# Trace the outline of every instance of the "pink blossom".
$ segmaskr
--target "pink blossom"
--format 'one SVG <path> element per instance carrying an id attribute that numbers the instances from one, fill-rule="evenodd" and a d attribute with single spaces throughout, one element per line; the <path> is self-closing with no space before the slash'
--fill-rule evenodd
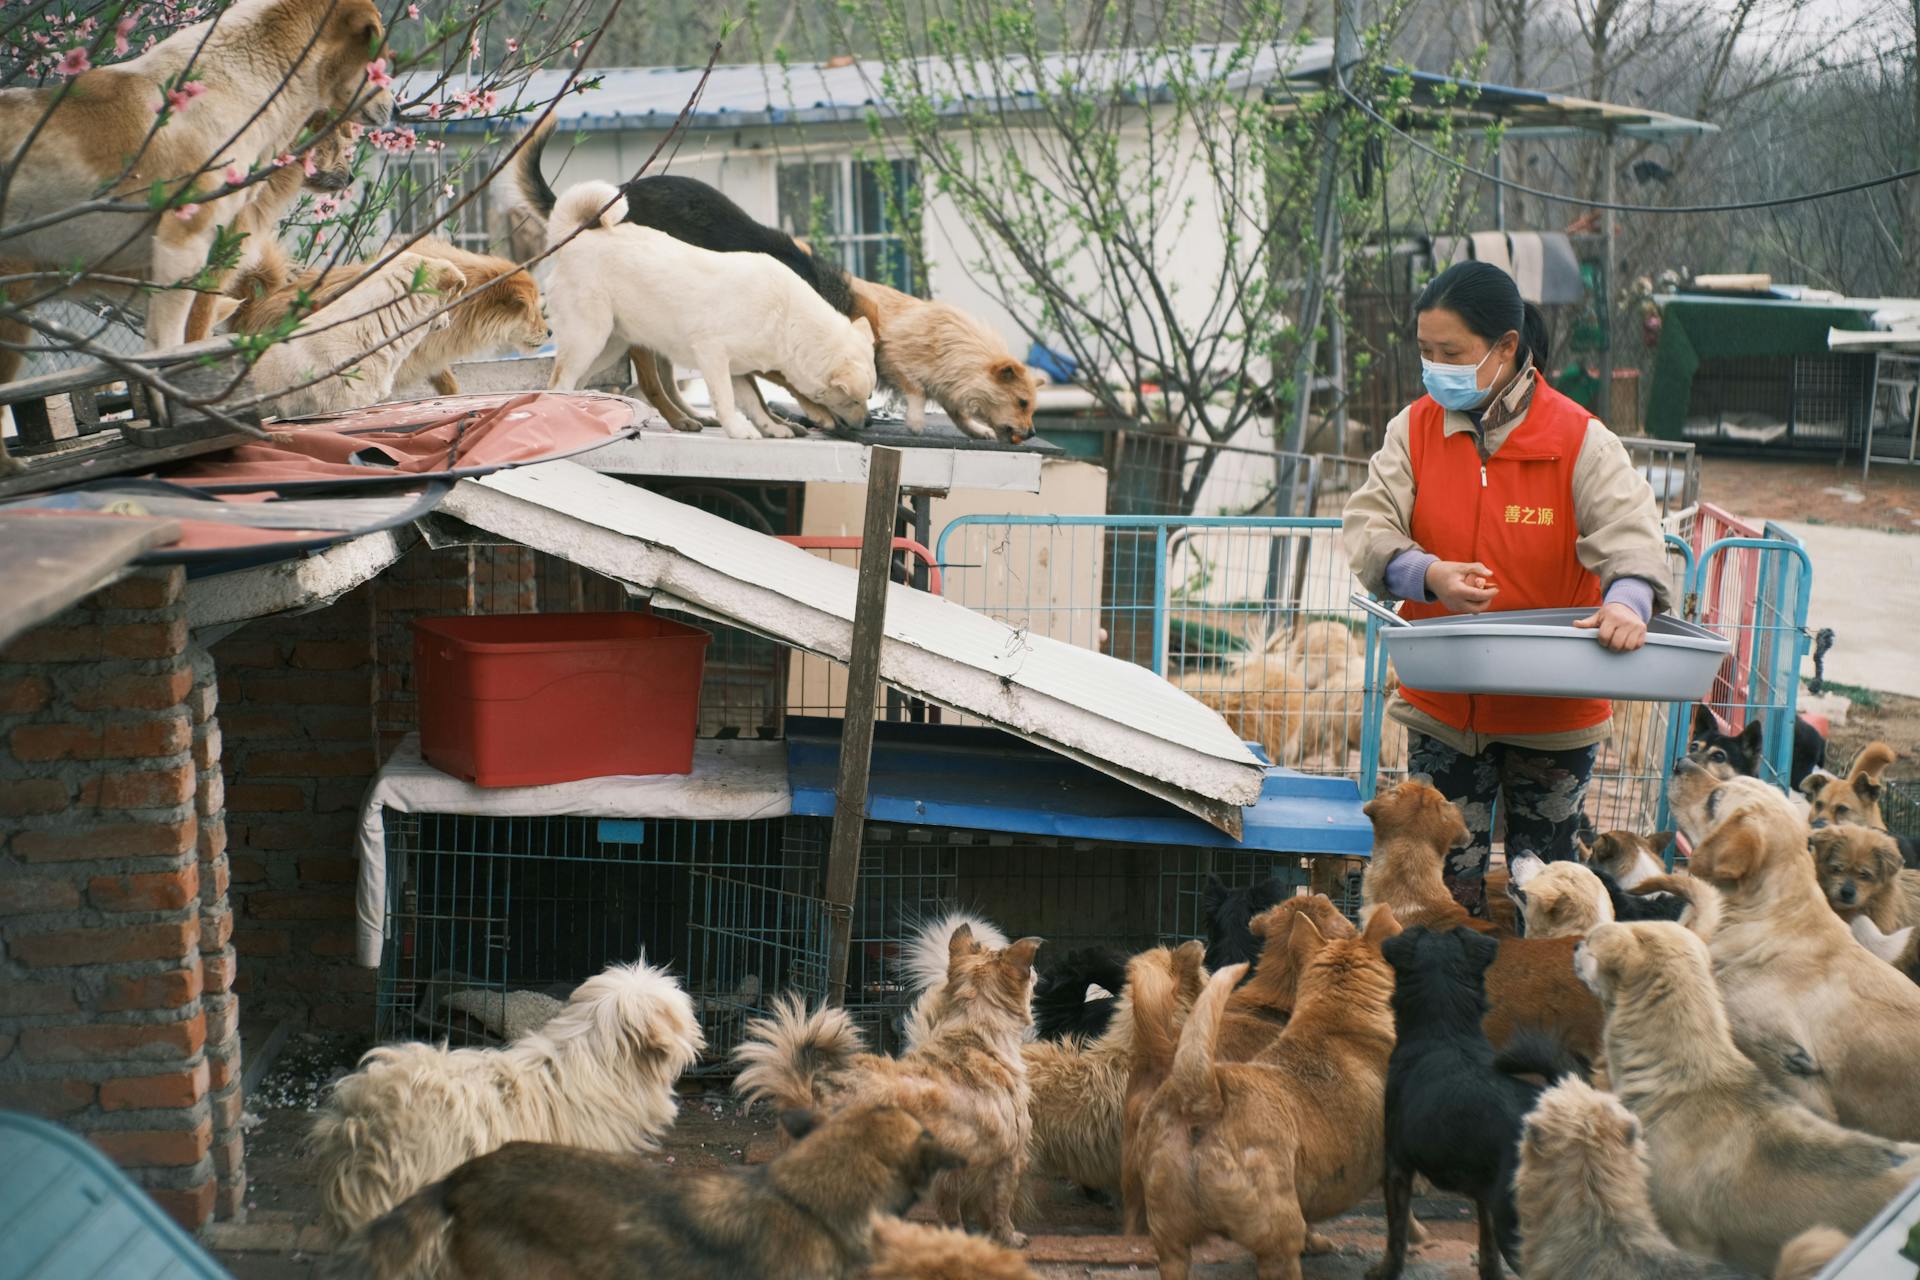
<path id="1" fill-rule="evenodd" d="M 443 104 L 437 102 L 428 105 L 426 109 L 426 114 L 430 120 L 439 120 L 442 114 Z"/>
<path id="2" fill-rule="evenodd" d="M 420 11 L 417 4 L 409 4 L 407 8 L 407 18 L 417 20 L 420 16 Z"/>
<path id="3" fill-rule="evenodd" d="M 223 176 L 228 186 L 240 186 L 245 180 L 246 176 L 236 165 L 229 165 L 225 170 Z"/>
<path id="4" fill-rule="evenodd" d="M 200 211 L 202 206 L 198 203 L 188 203 L 177 208 L 174 212 L 175 216 L 183 222 L 192 220 Z"/>
<path id="5" fill-rule="evenodd" d="M 325 196 L 316 201 L 314 209 L 316 220 L 322 222 L 329 221 L 335 217 L 341 208 L 345 192 Z"/>
<path id="6" fill-rule="evenodd" d="M 581 52 L 583 41 L 577 40 L 571 44 L 571 53 L 573 57 L 578 58 Z"/>
<path id="7" fill-rule="evenodd" d="M 115 24 L 115 55 L 124 55 L 130 51 L 130 43 L 128 37 L 136 24 L 137 20 L 133 14 L 126 14 Z"/>
<path id="8" fill-rule="evenodd" d="M 444 148 L 444 141 L 436 138 L 427 140 L 424 145 L 430 153 L 438 153 Z"/>
<path id="9" fill-rule="evenodd" d="M 294 157 L 290 152 L 283 152 L 274 158 L 272 162 L 275 168 L 281 168 L 293 163 Z"/>
<path id="10" fill-rule="evenodd" d="M 366 73 L 370 84 L 377 88 L 385 88 L 393 84 L 393 78 L 388 69 L 388 61 L 384 56 L 367 64 Z"/>
<path id="11" fill-rule="evenodd" d="M 76 34 L 82 39 L 89 39 L 98 30 L 98 22 L 95 17 L 89 16 L 80 25 Z"/>
<path id="12" fill-rule="evenodd" d="M 312 178 L 317 175 L 317 163 L 311 149 L 301 156 L 302 171 L 305 177 Z"/>
<path id="13" fill-rule="evenodd" d="M 478 58 L 481 53 L 480 40 L 476 32 L 470 40 L 469 54 L 470 58 Z"/>
<path id="14" fill-rule="evenodd" d="M 515 53 L 519 52 L 520 46 L 520 42 L 517 38 L 509 37 L 505 40 L 505 48 L 508 53 Z"/>
<path id="15" fill-rule="evenodd" d="M 45 47 L 51 44 L 51 36 L 45 32 L 36 31 L 32 34 L 34 39 L 40 46 Z"/>
<path id="16" fill-rule="evenodd" d="M 78 75 L 91 69 L 91 64 L 88 50 L 81 45 L 68 50 L 55 66 L 54 69 L 58 74 L 69 77 Z"/>

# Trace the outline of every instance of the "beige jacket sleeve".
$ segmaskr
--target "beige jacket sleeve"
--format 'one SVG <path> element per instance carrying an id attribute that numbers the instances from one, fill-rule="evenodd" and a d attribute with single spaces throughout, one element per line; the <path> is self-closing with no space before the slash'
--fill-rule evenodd
<path id="1" fill-rule="evenodd" d="M 1367 478 L 1348 500 L 1343 511 L 1342 542 L 1353 571 L 1367 590 L 1382 597 L 1389 595 L 1384 576 L 1388 564 L 1403 551 L 1418 548 L 1409 531 L 1415 491 L 1410 451 L 1410 410 L 1404 410 L 1389 423 L 1382 446 L 1369 461 Z"/>
<path id="2" fill-rule="evenodd" d="M 1581 564 L 1600 578 L 1603 591 L 1620 578 L 1641 578 L 1653 587 L 1655 613 L 1671 611 L 1670 571 L 1656 499 L 1646 478 L 1638 471 L 1621 441 L 1597 419 L 1591 421 L 1576 463 L 1573 480 L 1574 513 L 1579 536 L 1575 549 Z"/>

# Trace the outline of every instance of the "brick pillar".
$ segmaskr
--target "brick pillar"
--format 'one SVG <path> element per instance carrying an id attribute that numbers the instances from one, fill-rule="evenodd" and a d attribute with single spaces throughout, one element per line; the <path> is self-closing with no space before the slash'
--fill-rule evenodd
<path id="1" fill-rule="evenodd" d="M 195 643 L 189 650 L 194 682 L 187 703 L 193 739 L 200 893 L 200 944 L 207 1031 L 208 1085 L 212 1118 L 212 1152 L 217 1179 L 216 1216 L 223 1218 L 243 1218 L 246 1177 L 241 1119 L 244 1107 L 238 1001 L 235 989 L 237 958 L 232 941 L 234 917 L 229 898 L 230 876 L 222 765 L 223 740 L 217 715 L 218 689 L 214 659 L 205 648 Z"/>
<path id="2" fill-rule="evenodd" d="M 218 830 L 218 771 L 219 736 L 212 722 L 211 668 L 198 696 L 181 602 L 184 574 L 176 568 L 141 572 L 99 592 L 0 652 L 0 1046 L 0 1105 L 52 1117 L 80 1131 L 125 1168 L 181 1223 L 195 1228 L 240 1199 L 219 1197 L 217 1184 L 243 1179 L 237 1148 L 227 1154 L 224 1175 L 215 1164 L 215 1134 L 236 1129 L 238 1101 L 229 1071 L 237 1056 L 229 972 L 218 998 L 207 998 L 203 956 L 231 970 L 223 921 L 224 868 L 217 856 L 202 859 L 201 823 Z M 221 1104 L 212 1083 L 216 1061 L 229 1064 Z M 211 1026 L 223 1057 L 207 1053 Z"/>

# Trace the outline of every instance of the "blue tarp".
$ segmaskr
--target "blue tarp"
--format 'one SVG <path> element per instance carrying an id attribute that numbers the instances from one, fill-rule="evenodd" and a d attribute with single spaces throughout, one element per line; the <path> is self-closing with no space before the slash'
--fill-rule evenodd
<path id="1" fill-rule="evenodd" d="M 1311 775 L 1276 766 L 1267 769 L 1259 801 L 1245 809 L 1244 841 L 1234 843 L 1209 824 L 1095 769 L 1029 745 L 996 729 L 887 722 L 876 724 L 867 813 L 872 820 L 977 830 L 1197 848 L 1244 848 L 1289 854 L 1367 856 L 1372 836 L 1356 783 L 1352 779 Z M 839 755 L 839 720 L 794 717 L 787 722 L 788 769 L 794 815 L 826 817 L 833 814 Z"/>

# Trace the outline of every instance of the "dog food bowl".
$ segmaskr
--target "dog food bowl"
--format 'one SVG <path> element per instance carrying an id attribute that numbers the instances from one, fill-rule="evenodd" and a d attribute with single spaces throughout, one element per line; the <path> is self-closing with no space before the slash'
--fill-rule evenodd
<path id="1" fill-rule="evenodd" d="M 1571 624 L 1594 610 L 1575 608 L 1497 612 L 1406 621 L 1380 629 L 1383 643 L 1403 685 L 1435 692 L 1682 702 L 1703 700 L 1732 644 L 1709 629 L 1662 614 L 1650 620 L 1645 646 L 1630 653 L 1616 653 L 1599 644 L 1594 631 L 1574 628 Z"/>

